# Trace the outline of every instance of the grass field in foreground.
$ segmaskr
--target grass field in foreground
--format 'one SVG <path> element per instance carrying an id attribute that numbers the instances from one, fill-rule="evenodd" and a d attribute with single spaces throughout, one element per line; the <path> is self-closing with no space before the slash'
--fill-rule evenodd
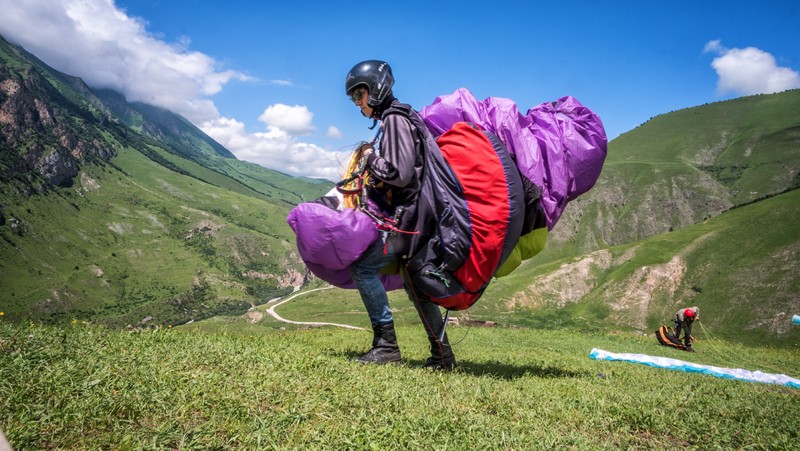
<path id="1" fill-rule="evenodd" d="M 371 336 L 363 331 L 332 328 L 277 331 L 259 334 L 201 333 L 188 328 L 130 333 L 78 323 L 64 327 L 0 324 L 0 426 L 15 449 L 181 449 L 264 448 L 487 449 L 719 448 L 796 449 L 800 427 L 800 390 L 780 386 L 735 381 L 626 363 L 593 361 L 587 357 L 592 348 L 668 356 L 713 365 L 800 376 L 800 350 L 743 347 L 719 341 L 698 342 L 699 353 L 691 354 L 660 347 L 652 337 L 525 329 L 461 327 L 451 329 L 460 366 L 456 372 L 445 374 L 423 371 L 427 343 L 418 325 L 403 325 L 397 330 L 405 362 L 388 366 L 362 366 L 349 361 L 367 348 Z"/>

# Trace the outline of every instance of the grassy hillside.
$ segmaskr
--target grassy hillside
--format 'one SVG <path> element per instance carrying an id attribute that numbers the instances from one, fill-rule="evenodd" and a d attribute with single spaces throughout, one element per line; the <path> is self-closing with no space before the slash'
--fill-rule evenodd
<path id="1" fill-rule="evenodd" d="M 752 96 L 690 108 L 657 116 L 641 126 L 616 138 L 609 144 L 608 157 L 597 186 L 569 206 L 552 235 L 554 247 L 560 249 L 562 256 L 634 241 L 697 223 L 735 206 L 747 204 L 800 186 L 800 148 L 797 144 L 800 133 L 800 89 L 776 94 Z"/>
<path id="2" fill-rule="evenodd" d="M 0 318 L 0 350 L 7 358 L 0 359 L 0 423 L 14 449 L 151 449 L 155 448 L 224 449 L 316 448 L 441 449 L 690 449 L 794 449 L 797 443 L 800 412 L 796 388 L 735 381 L 620 362 L 598 362 L 588 358 L 591 348 L 660 355 L 708 364 L 799 376 L 799 351 L 749 347 L 718 341 L 704 342 L 696 355 L 660 347 L 652 337 L 514 329 L 453 328 L 453 336 L 467 335 L 455 348 L 461 366 L 455 373 L 441 374 L 422 370 L 427 344 L 418 324 L 397 329 L 405 361 L 401 365 L 361 366 L 348 360 L 366 349 L 368 333 L 341 329 L 319 329 L 248 335 L 226 333 L 208 334 L 164 329 L 139 333 L 115 332 L 79 323 L 61 328 L 7 324 Z"/>
<path id="3" fill-rule="evenodd" d="M 0 228 L 0 253 L 4 256 L 0 266 L 0 304 L 8 319 L 30 319 L 67 322 L 73 318 L 94 320 L 117 326 L 138 325 L 147 317 L 160 324 L 178 323 L 219 313 L 244 312 L 250 305 L 291 290 L 290 286 L 302 283 L 304 268 L 296 253 L 293 234 L 284 221 L 289 208 L 273 204 L 256 195 L 248 196 L 171 171 L 135 150 L 125 149 L 109 165 L 86 166 L 73 189 L 56 189 L 44 195 L 23 196 L 10 190 L 3 190 L 4 213 L 9 223 Z M 214 173 L 189 161 L 175 162 L 214 183 Z"/>
<path id="4" fill-rule="evenodd" d="M 244 161 L 219 157 L 209 157 L 200 162 L 171 153 L 161 147 L 153 147 L 149 150 L 155 154 L 159 162 L 165 162 L 188 175 L 206 183 L 244 195 L 264 200 L 288 210 L 302 202 L 315 199 L 323 195 L 333 187 L 333 183 L 326 180 L 316 180 L 293 177 Z"/>
<path id="5" fill-rule="evenodd" d="M 795 226 L 800 219 L 800 189 L 726 212 L 699 224 L 636 242 L 550 262 L 541 262 L 534 258 L 509 276 L 496 280 L 481 301 L 490 309 L 515 312 L 533 309 L 529 323 L 544 327 L 562 324 L 581 328 L 613 325 L 645 332 L 653 331 L 660 324 L 669 324 L 670 318 L 681 306 L 696 305 L 701 308 L 703 322 L 721 336 L 752 343 L 781 343 L 800 346 L 800 331 L 791 329 L 790 317 L 800 311 L 800 281 L 797 264 L 800 259 L 800 228 Z"/>
<path id="6" fill-rule="evenodd" d="M 122 95 L 113 91 L 101 89 L 94 91 L 108 109 L 114 113 L 119 120 L 133 130 L 154 141 L 161 150 L 160 157 L 164 158 L 192 175 L 217 186 L 224 187 L 243 194 L 254 195 L 288 206 L 318 197 L 332 187 L 332 183 L 325 181 L 294 177 L 247 162 L 237 160 L 231 152 L 208 136 L 184 118 L 167 110 L 140 103 L 128 103 Z"/>
<path id="7" fill-rule="evenodd" d="M 120 95 L 109 91 L 93 91 L 79 79 L 62 74 L 0 37 L 0 102 L 3 112 L 0 127 L 0 309 L 8 320 L 26 320 L 68 323 L 72 318 L 88 319 L 117 327 L 181 323 L 218 314 L 244 312 L 250 305 L 289 291 L 303 283 L 305 269 L 294 251 L 294 237 L 284 219 L 292 206 L 325 193 L 332 183 L 292 177 L 232 158 L 232 154 L 175 113 L 141 104 L 131 105 Z"/>

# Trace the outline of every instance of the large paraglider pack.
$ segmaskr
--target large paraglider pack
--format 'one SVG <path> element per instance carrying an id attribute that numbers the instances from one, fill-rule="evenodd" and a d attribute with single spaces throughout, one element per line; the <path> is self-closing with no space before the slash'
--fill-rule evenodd
<path id="1" fill-rule="evenodd" d="M 406 264 L 409 282 L 413 291 L 423 293 L 445 309 L 458 310 L 469 308 L 480 297 L 499 267 L 504 263 L 518 242 L 525 218 L 525 193 L 518 169 L 503 143 L 493 134 L 474 124 L 459 121 L 434 141 L 418 114 L 408 105 L 396 104 L 383 115 L 401 114 L 409 119 L 425 140 L 424 169 L 417 206 L 414 230 L 419 233 L 412 236 Z M 538 191 L 532 190 L 530 196 L 538 196 Z M 534 206 L 537 199 L 530 202 Z"/>
<path id="2" fill-rule="evenodd" d="M 407 117 L 418 131 L 425 144 L 424 166 L 419 197 L 414 207 L 410 244 L 404 263 L 409 287 L 449 310 L 468 309 L 480 297 L 492 278 L 506 275 L 543 249 L 549 232 L 555 225 L 568 202 L 591 188 L 598 178 L 606 155 L 606 135 L 599 117 L 570 96 L 541 104 L 522 115 L 510 99 L 490 98 L 478 101 L 465 88 L 439 98 L 417 113 L 410 106 L 396 103 L 382 115 L 399 114 Z M 296 234 L 299 254 L 314 275 L 338 287 L 355 288 L 348 267 L 383 233 L 366 203 L 358 209 L 344 208 L 327 197 L 298 205 L 286 218 Z M 399 289 L 405 283 L 399 274 L 386 274 L 382 280 L 387 290 Z"/>

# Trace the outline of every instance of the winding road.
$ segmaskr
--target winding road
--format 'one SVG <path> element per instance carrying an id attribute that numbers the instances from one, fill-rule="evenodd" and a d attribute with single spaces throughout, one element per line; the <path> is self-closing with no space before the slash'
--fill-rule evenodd
<path id="1" fill-rule="evenodd" d="M 333 286 L 328 286 L 326 287 L 318 288 L 306 291 L 295 293 L 285 299 L 278 301 L 280 298 L 269 301 L 269 303 L 277 302 L 267 310 L 267 313 L 279 321 L 298 325 L 321 326 L 332 326 L 358 330 L 364 330 L 364 328 L 343 324 L 324 322 L 304 322 L 289 320 L 282 317 L 275 312 L 275 308 L 286 303 L 299 296 L 317 291 L 333 288 Z"/>

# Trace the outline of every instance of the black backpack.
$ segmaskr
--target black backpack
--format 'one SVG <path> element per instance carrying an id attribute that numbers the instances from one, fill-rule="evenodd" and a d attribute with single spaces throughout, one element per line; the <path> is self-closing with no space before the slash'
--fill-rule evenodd
<path id="1" fill-rule="evenodd" d="M 407 117 L 420 134 L 424 142 L 424 168 L 420 182 L 420 191 L 415 206 L 413 229 L 418 234 L 412 235 L 405 265 L 411 287 L 418 294 L 422 293 L 441 306 L 451 310 L 467 309 L 478 300 L 494 275 L 516 245 L 524 226 L 526 210 L 526 196 L 538 195 L 538 191 L 528 194 L 513 159 L 503 144 L 495 135 L 472 124 L 461 122 L 435 140 L 417 113 L 408 105 L 396 103 L 382 115 L 399 114 Z"/>

